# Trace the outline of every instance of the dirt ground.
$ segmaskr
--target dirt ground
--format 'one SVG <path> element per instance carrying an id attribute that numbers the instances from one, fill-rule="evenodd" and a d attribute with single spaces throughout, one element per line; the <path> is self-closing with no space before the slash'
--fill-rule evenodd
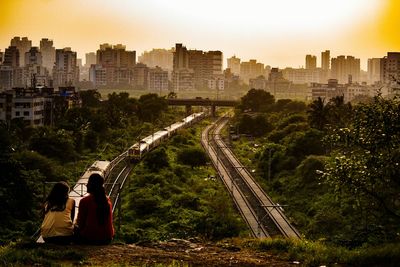
<path id="1" fill-rule="evenodd" d="M 117 265 L 142 266 L 209 266 L 207 267 L 216 266 L 293 266 L 299 264 L 296 262 L 290 262 L 283 260 L 271 255 L 237 247 L 230 244 L 220 244 L 222 245 L 196 243 L 185 240 L 178 239 L 174 239 L 167 242 L 152 243 L 135 245 L 116 244 L 105 246 L 86 246 L 81 248 L 87 255 L 87 261 L 88 265 L 103 266 Z"/>

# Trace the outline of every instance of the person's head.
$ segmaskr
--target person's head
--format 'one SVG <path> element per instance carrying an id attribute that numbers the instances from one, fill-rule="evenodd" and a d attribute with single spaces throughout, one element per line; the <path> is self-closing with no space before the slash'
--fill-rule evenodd
<path id="1" fill-rule="evenodd" d="M 104 177 L 101 175 L 97 173 L 92 173 L 94 174 L 91 174 L 88 180 L 87 187 L 87 192 L 91 194 L 94 198 L 97 205 L 97 209 L 96 212 L 98 220 L 100 224 L 104 224 L 107 219 L 107 216 L 109 216 L 110 210 L 110 206 L 109 206 L 107 197 L 105 191 L 103 184 L 104 186 Z"/>
<path id="2" fill-rule="evenodd" d="M 67 183 L 63 181 L 56 183 L 53 187 L 50 193 L 46 199 L 46 203 L 45 212 L 52 211 L 62 211 L 65 209 L 67 200 L 68 200 L 68 194 L 70 189 Z"/>
<path id="3" fill-rule="evenodd" d="M 95 173 L 91 174 L 88 180 L 87 187 L 87 192 L 93 194 L 100 191 L 104 191 L 103 183 L 104 185 L 104 180 L 103 176 L 98 173 Z"/>

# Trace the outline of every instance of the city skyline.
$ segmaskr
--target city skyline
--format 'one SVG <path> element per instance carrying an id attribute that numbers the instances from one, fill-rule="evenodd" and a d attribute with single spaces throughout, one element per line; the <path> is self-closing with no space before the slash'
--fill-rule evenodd
<path id="1" fill-rule="evenodd" d="M 3 16 L 0 20 L 0 46 L 3 52 L 13 36 L 27 36 L 32 40 L 34 46 L 38 46 L 41 38 L 53 39 L 56 48 L 69 47 L 78 52 L 78 58 L 85 58 L 85 53 L 96 51 L 100 43 L 121 43 L 126 45 L 128 50 L 135 50 L 138 55 L 153 48 L 171 48 L 176 43 L 185 43 L 189 49 L 220 50 L 224 53 L 224 67 L 226 67 L 226 58 L 236 55 L 244 60 L 255 59 L 273 67 L 294 67 L 305 66 L 304 56 L 308 54 L 318 56 L 317 66 L 320 67 L 320 52 L 329 49 L 332 56 L 351 55 L 361 59 L 362 69 L 366 70 L 367 58 L 382 57 L 388 51 L 400 50 L 400 38 L 393 33 L 400 23 L 397 17 L 400 10 L 400 4 L 393 0 L 372 0 L 367 2 L 360 0 L 347 0 L 327 1 L 308 0 L 298 1 L 286 0 L 277 2 L 252 0 L 245 3 L 232 3 L 225 1 L 212 2 L 208 0 L 201 3 L 195 2 L 149 0 L 145 2 L 121 0 L 111 2 L 88 0 L 83 3 L 76 0 L 65 2 L 58 0 L 9 0 L 2 0 Z M 69 16 L 60 16 L 61 11 Z"/>

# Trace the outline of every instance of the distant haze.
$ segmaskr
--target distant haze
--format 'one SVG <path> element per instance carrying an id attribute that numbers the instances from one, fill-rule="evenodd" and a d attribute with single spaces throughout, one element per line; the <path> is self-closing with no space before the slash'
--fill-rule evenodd
<path id="1" fill-rule="evenodd" d="M 400 51 L 400 0 L 249 0 L 245 1 L 211 0 L 194 1 L 188 0 L 63 0 L 0 0 L 1 11 L 0 24 L 0 48 L 3 52 L 13 36 L 28 36 L 37 47 L 41 38 L 53 38 L 56 48 L 71 47 L 83 59 L 86 52 L 96 51 L 100 43 L 125 44 L 129 50 L 136 50 L 138 55 L 153 48 L 172 48 L 176 42 L 182 43 L 188 47 L 204 50 L 222 50 L 225 59 L 235 54 L 243 60 L 256 59 L 264 64 L 281 67 L 291 66 L 296 67 L 303 66 L 306 53 L 318 56 L 318 67 L 320 63 L 320 53 L 327 49 L 331 50 L 331 55 L 352 55 L 361 58 L 362 68 L 366 69 L 366 60 L 370 57 L 383 57 L 387 51 Z"/>

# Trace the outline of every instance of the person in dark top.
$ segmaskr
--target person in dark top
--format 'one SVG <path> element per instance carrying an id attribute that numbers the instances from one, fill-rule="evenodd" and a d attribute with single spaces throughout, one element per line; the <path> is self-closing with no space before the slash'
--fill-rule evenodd
<path id="1" fill-rule="evenodd" d="M 88 178 L 87 191 L 89 195 L 81 199 L 79 205 L 76 230 L 78 237 L 78 243 L 99 244 L 109 244 L 114 236 L 114 232 L 112 210 L 111 202 L 105 192 L 104 185 L 104 177 L 97 173 L 94 173 Z"/>

